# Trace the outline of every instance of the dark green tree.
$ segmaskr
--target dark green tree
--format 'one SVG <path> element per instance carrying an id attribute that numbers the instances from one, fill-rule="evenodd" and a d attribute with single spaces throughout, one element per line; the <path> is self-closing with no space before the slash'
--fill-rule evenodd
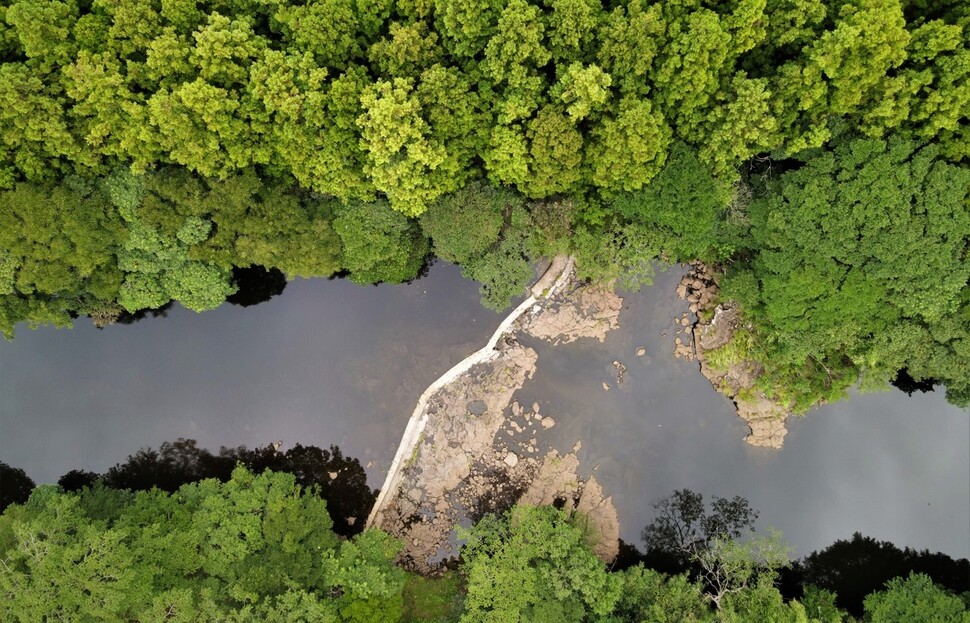
<path id="1" fill-rule="evenodd" d="M 338 209 L 333 225 L 343 244 L 343 265 L 350 273 L 350 278 L 359 283 L 376 283 L 380 282 L 399 283 L 412 279 L 417 276 L 428 254 L 429 246 L 427 238 L 421 234 L 419 225 L 395 209 L 386 200 L 370 203 L 353 201 Z"/>
<path id="2" fill-rule="evenodd" d="M 841 142 L 835 149 L 807 154 L 802 168 L 782 174 L 750 208 L 751 232 L 757 255 L 749 268 L 729 273 L 725 289 L 727 297 L 736 296 L 761 333 L 769 383 L 804 407 L 839 392 L 861 375 L 873 383 L 883 385 L 904 367 L 915 378 L 937 378 L 952 387 L 951 400 L 965 404 L 967 359 L 965 323 L 958 319 L 970 270 L 965 251 L 970 234 L 970 172 L 941 160 L 938 146 L 922 147 L 908 141 L 859 139 Z"/>

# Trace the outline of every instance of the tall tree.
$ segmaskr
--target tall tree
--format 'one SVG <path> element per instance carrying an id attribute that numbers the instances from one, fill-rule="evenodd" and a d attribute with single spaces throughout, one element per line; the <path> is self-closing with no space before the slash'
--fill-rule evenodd
<path id="1" fill-rule="evenodd" d="M 359 283 L 376 283 L 380 282 L 399 283 L 414 278 L 420 270 L 429 251 L 428 239 L 421 234 L 418 224 L 392 208 L 386 200 L 372 203 L 352 202 L 340 208 L 334 221 L 334 228 L 343 243 L 343 266 L 350 271 L 350 278 Z"/>
<path id="2" fill-rule="evenodd" d="M 605 567 L 593 554 L 582 529 L 573 523 L 567 515 L 553 508 L 516 507 L 502 518 L 487 516 L 466 535 L 467 541 L 462 551 L 463 567 L 468 579 L 468 590 L 462 622 L 495 621 L 580 622 L 586 620 L 588 614 L 603 616 L 611 612 L 619 597 L 620 589 L 619 578 L 607 573 Z"/>
<path id="3" fill-rule="evenodd" d="M 887 583 L 885 591 L 873 594 L 865 599 L 866 620 L 872 623 L 888 623 L 896 621 L 919 620 L 928 623 L 966 623 L 970 618 L 970 611 L 964 601 L 955 595 L 948 594 L 933 584 L 928 576 L 920 574 L 911 574 L 907 579 L 896 578 Z"/>

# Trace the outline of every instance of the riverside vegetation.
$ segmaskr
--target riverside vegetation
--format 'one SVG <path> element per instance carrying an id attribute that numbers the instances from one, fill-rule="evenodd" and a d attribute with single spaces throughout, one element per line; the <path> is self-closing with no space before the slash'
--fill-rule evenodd
<path id="1" fill-rule="evenodd" d="M 465 533 L 461 559 L 439 577 L 421 578 L 393 564 L 401 545 L 377 528 L 336 533 L 339 507 L 357 494 L 373 501 L 356 460 L 343 457 L 339 450 L 297 446 L 284 454 L 271 445 L 257 450 L 223 449 L 217 456 L 196 447 L 193 441 L 179 440 L 155 450 L 144 449 L 102 475 L 70 471 L 55 485 L 34 486 L 23 472 L 0 463 L 6 509 L 0 519 L 0 620 L 171 621 L 459 622 L 748 623 L 769 621 L 799 623 L 908 623 L 913 621 L 964 623 L 970 619 L 970 563 L 940 554 L 904 550 L 857 535 L 792 564 L 778 534 L 755 535 L 756 511 L 742 498 L 705 500 L 687 489 L 655 503 L 656 520 L 644 529 L 645 557 L 629 545 L 609 570 L 593 553 L 587 525 L 580 516 L 553 508 L 514 507 L 506 512 L 487 516 Z M 295 474 L 268 470 L 267 465 L 293 470 Z M 256 475 L 243 462 L 263 471 Z"/>
<path id="2" fill-rule="evenodd" d="M 746 326 L 720 356 L 762 361 L 759 391 L 797 410 L 840 397 L 853 384 L 879 388 L 902 371 L 917 381 L 941 383 L 953 404 L 970 404 L 970 208 L 970 123 L 970 6 L 960 1 L 882 0 L 609 1 L 577 0 L 6 0 L 0 4 L 0 229 L 0 329 L 10 338 L 17 323 L 64 325 L 84 314 L 100 325 L 176 300 L 192 310 L 213 309 L 234 292 L 237 272 L 254 265 L 300 277 L 343 275 L 362 283 L 405 281 L 418 275 L 431 254 L 460 264 L 466 275 L 481 282 L 484 303 L 502 308 L 531 278 L 530 261 L 557 253 L 575 254 L 581 277 L 617 280 L 629 288 L 650 281 L 653 258 L 668 262 L 702 260 L 723 273 L 720 297 L 740 306 Z"/>

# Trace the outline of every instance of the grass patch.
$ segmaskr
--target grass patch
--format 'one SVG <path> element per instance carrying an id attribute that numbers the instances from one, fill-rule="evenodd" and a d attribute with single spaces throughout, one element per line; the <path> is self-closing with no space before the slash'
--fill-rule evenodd
<path id="1" fill-rule="evenodd" d="M 753 334 L 742 327 L 737 327 L 729 342 L 723 346 L 706 352 L 707 362 L 712 369 L 722 372 L 726 372 L 730 366 L 746 360 L 758 359 L 754 353 L 755 347 L 755 339 Z"/>
<path id="2" fill-rule="evenodd" d="M 415 574 L 409 574 L 403 591 L 404 609 L 402 623 L 416 623 L 420 622 L 439 623 L 448 623 L 457 622 L 462 610 L 463 596 L 460 589 L 457 572 L 450 571 L 439 578 L 428 578 Z"/>

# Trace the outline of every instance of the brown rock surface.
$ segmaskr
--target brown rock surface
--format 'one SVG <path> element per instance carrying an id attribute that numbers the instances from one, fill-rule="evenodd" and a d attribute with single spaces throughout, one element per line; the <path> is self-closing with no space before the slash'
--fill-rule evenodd
<path id="1" fill-rule="evenodd" d="M 743 330 L 739 309 L 729 305 L 718 305 L 711 310 L 712 301 L 716 300 L 717 286 L 715 274 L 702 264 L 696 264 L 681 283 L 689 300 L 697 301 L 700 306 L 701 318 L 694 325 L 692 330 L 694 351 L 702 372 L 717 390 L 734 401 L 737 413 L 749 426 L 750 432 L 745 438 L 746 443 L 761 447 L 781 448 L 787 431 L 785 421 L 791 413 L 788 406 L 768 398 L 755 387 L 763 367 L 758 361 L 745 360 L 732 363 L 726 370 L 716 369 L 709 364 L 707 352 L 728 345 L 737 330 Z M 683 347 L 678 347 L 678 353 L 683 353 Z"/>
<path id="2" fill-rule="evenodd" d="M 592 337 L 604 342 L 607 333 L 618 326 L 618 319 L 623 300 L 614 291 L 613 284 L 571 284 L 556 294 L 543 306 L 531 314 L 524 315 L 518 324 L 521 330 L 536 337 L 558 344 L 569 343 L 584 337 Z"/>

